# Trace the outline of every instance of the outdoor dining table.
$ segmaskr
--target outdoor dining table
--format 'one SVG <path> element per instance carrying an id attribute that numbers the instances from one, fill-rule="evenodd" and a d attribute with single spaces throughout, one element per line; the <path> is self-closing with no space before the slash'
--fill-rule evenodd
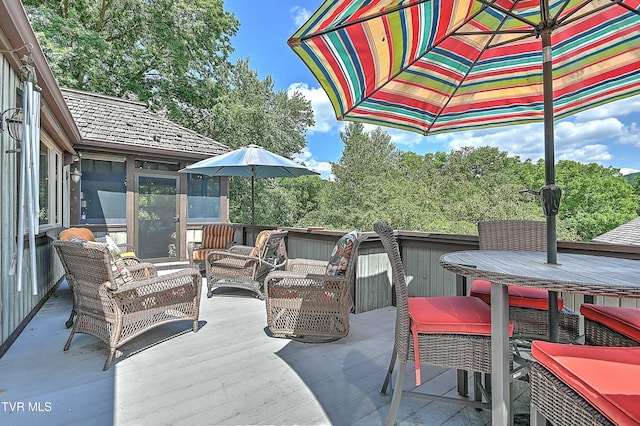
<path id="1" fill-rule="evenodd" d="M 470 251 L 451 252 L 440 257 L 440 263 L 443 268 L 457 274 L 458 278 L 484 279 L 491 282 L 491 315 L 492 373 L 491 377 L 492 399 L 492 425 L 506 425 L 511 423 L 509 354 L 510 350 L 508 331 L 508 285 L 527 286 L 546 289 L 552 291 L 618 297 L 640 298 L 640 261 L 609 257 L 560 253 L 557 257 L 557 264 L 548 264 L 545 252 L 505 251 L 474 250 Z"/>

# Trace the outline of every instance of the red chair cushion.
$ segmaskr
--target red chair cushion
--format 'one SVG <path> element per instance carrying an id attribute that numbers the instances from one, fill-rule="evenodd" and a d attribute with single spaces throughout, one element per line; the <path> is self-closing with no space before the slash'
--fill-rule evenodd
<path id="1" fill-rule="evenodd" d="M 461 296 L 445 296 L 443 297 L 412 297 L 408 299 L 409 314 L 413 325 L 419 333 L 439 333 L 462 334 L 491 335 L 491 314 L 490 307 L 477 298 Z"/>
<path id="2" fill-rule="evenodd" d="M 548 310 L 548 294 L 547 290 L 532 287 L 508 286 L 509 302 L 509 306 L 528 308 L 543 310 Z M 481 299 L 490 305 L 491 282 L 484 280 L 474 280 L 471 287 L 470 295 Z M 558 297 L 558 310 L 563 310 L 563 300 Z"/>
<path id="3" fill-rule="evenodd" d="M 637 379 L 640 375 L 640 347 L 603 347 L 559 344 L 539 341 L 534 341 L 532 345 L 532 355 L 537 361 L 579 394 L 593 406 L 615 424 L 622 425 L 640 424 L 640 385 Z"/>
<path id="4" fill-rule="evenodd" d="M 418 340 L 418 334 L 454 334 L 491 335 L 491 308 L 479 298 L 460 296 L 444 296 L 442 297 L 413 297 L 408 299 L 408 307 L 410 319 L 410 325 L 414 341 L 414 350 L 416 386 L 421 385 L 420 368 L 420 360 Z M 513 324 L 509 322 L 509 336 L 513 331 Z"/>
<path id="5" fill-rule="evenodd" d="M 620 307 L 593 305 L 595 304 L 581 304 L 580 313 L 586 318 L 599 323 L 623 335 L 640 342 L 640 309 Z"/>

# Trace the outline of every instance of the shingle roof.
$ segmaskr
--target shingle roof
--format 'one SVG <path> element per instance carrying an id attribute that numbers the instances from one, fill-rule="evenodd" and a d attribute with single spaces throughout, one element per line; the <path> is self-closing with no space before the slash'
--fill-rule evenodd
<path id="1" fill-rule="evenodd" d="M 122 145 L 123 149 L 133 150 L 150 149 L 179 153 L 183 156 L 191 156 L 195 158 L 204 158 L 225 153 L 231 150 L 227 146 L 174 123 L 158 114 L 151 112 L 144 104 L 123 99 L 70 89 L 62 89 L 63 95 L 83 138 L 83 144 L 89 145 L 98 143 L 103 144 Z"/>
<path id="2" fill-rule="evenodd" d="M 603 234 L 594 238 L 591 242 L 608 243 L 612 243 L 626 245 L 640 245 L 640 217 L 637 218 Z"/>

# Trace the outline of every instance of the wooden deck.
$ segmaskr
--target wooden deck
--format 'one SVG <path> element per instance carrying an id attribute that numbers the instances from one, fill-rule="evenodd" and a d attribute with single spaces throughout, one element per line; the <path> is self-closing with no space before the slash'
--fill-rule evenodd
<path id="1" fill-rule="evenodd" d="M 347 338 L 332 343 L 310 344 L 269 337 L 266 331 L 266 316 L 263 301 L 250 297 L 216 296 L 202 299 L 200 332 L 192 334 L 189 321 L 165 325 L 125 345 L 109 371 L 103 372 L 102 367 L 108 352 L 106 346 L 93 337 L 80 334 L 75 337 L 68 353 L 62 350 L 69 333 L 64 325 L 69 313 L 72 295 L 64 283 L 55 296 L 47 302 L 0 361 L 0 425 L 149 425 L 288 424 L 383 425 L 392 399 L 379 393 L 391 352 L 395 317 L 395 308 L 385 308 L 351 316 L 351 332 Z M 455 405 L 403 398 L 397 422 L 404 425 L 481 425 L 490 424 L 490 412 Z M 434 393 L 455 394 L 455 371 L 423 366 L 424 387 Z M 515 385 L 518 396 L 516 412 L 528 412 L 527 384 L 519 382 Z M 408 368 L 407 387 L 413 384 L 413 368 Z"/>

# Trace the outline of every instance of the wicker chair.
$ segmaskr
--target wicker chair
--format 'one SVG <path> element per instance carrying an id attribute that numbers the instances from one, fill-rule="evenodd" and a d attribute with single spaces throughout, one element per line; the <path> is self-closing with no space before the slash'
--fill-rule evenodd
<path id="1" fill-rule="evenodd" d="M 385 394 L 397 359 L 399 366 L 390 409 L 387 419 L 387 425 L 394 424 L 400 402 L 402 396 L 430 399 L 473 406 L 477 408 L 490 409 L 490 404 L 482 401 L 453 398 L 413 391 L 403 391 L 406 365 L 409 360 L 415 361 L 416 375 L 416 385 L 420 386 L 420 364 L 424 363 L 442 367 L 484 373 L 491 373 L 491 316 L 490 307 L 478 298 L 466 296 L 424 297 L 408 297 L 405 274 L 396 238 L 392 229 L 386 223 L 377 223 L 374 227 L 375 232 L 379 235 L 389 258 L 392 269 L 392 279 L 395 290 L 397 314 L 396 318 L 395 341 L 390 364 L 380 393 Z M 475 381 L 476 386 L 480 387 L 480 380 Z"/>
<path id="2" fill-rule="evenodd" d="M 143 263 L 140 258 L 136 256 L 134 246 L 127 243 L 116 244 L 107 237 L 95 238 L 93 233 L 90 229 L 82 227 L 72 227 L 61 230 L 57 236 L 57 239 L 66 241 L 74 239 L 81 239 L 87 241 L 97 241 L 115 245 L 124 263 L 129 267 L 131 272 L 137 277 L 145 277 L 148 273 L 148 269 L 154 267 L 149 263 L 145 263 L 143 267 L 137 267 Z M 70 328 L 73 324 L 76 312 L 75 300 L 70 315 L 68 319 L 65 323 L 66 328 Z M 67 281 L 70 287 L 73 291 L 72 285 Z"/>
<path id="3" fill-rule="evenodd" d="M 547 424 L 547 420 L 556 426 L 628 425 L 640 425 L 640 388 L 637 383 L 640 372 L 640 347 L 604 347 L 560 344 L 547 342 L 534 341 L 532 345 L 532 353 L 534 361 L 530 368 L 531 412 L 531 426 L 542 426 Z"/>
<path id="4" fill-rule="evenodd" d="M 546 251 L 546 222 L 521 220 L 499 220 L 497 221 L 487 221 L 478 223 L 480 250 L 497 250 Z M 548 294 L 546 290 L 529 287 L 509 286 L 509 316 L 514 325 L 514 337 L 529 339 L 535 338 L 548 340 L 549 332 L 548 307 Z M 560 334 L 560 340 L 571 342 L 575 341 L 579 335 L 579 315 L 563 306 L 563 301 L 559 297 L 558 302 Z M 470 295 L 480 298 L 490 304 L 490 282 L 483 280 L 474 280 L 471 287 Z"/>
<path id="5" fill-rule="evenodd" d="M 585 344 L 599 346 L 621 346 L 625 347 L 640 346 L 640 309 L 623 307 L 605 306 L 584 303 L 579 310 L 584 317 L 585 333 Z"/>
<path id="6" fill-rule="evenodd" d="M 285 337 L 308 342 L 322 342 L 340 339 L 347 336 L 349 332 L 349 315 L 353 307 L 351 289 L 355 280 L 355 270 L 360 243 L 366 239 L 365 235 L 355 232 L 351 232 L 342 237 L 335 246 L 328 261 L 304 259 L 293 259 L 288 261 L 285 271 L 275 271 L 268 274 L 264 284 L 267 319 L 267 324 L 271 333 L 276 337 Z"/>
<path id="7" fill-rule="evenodd" d="M 190 267 L 205 271 L 205 260 L 210 252 L 228 249 L 235 244 L 234 237 L 235 227 L 229 223 L 219 223 L 217 224 L 209 224 L 202 227 L 201 241 L 192 241 L 187 244 L 187 249 Z"/>
<path id="8" fill-rule="evenodd" d="M 208 255 L 205 263 L 208 293 L 207 297 L 212 297 L 214 289 L 222 287 L 229 287 L 249 290 L 257 294 L 260 299 L 265 299 L 262 290 L 264 278 L 269 272 L 281 268 L 286 264 L 287 258 L 285 240 L 288 231 L 276 230 L 268 230 L 260 232 L 256 238 L 256 247 L 234 246 L 225 251 L 211 251 Z"/>
<path id="9" fill-rule="evenodd" d="M 155 269 L 147 264 L 142 264 L 135 267 L 126 267 L 110 249 L 107 244 L 84 241 L 59 241 L 52 242 L 63 265 L 67 279 L 73 288 L 77 317 L 64 348 L 65 351 L 69 349 L 73 336 L 77 333 L 85 333 L 97 337 L 109 346 L 110 351 L 104 366 L 104 370 L 109 369 L 117 348 L 139 335 L 162 324 L 177 321 L 188 320 L 193 321 L 193 332 L 198 330 L 199 307 L 201 291 L 201 275 L 197 270 L 187 269 L 157 277 Z"/>

